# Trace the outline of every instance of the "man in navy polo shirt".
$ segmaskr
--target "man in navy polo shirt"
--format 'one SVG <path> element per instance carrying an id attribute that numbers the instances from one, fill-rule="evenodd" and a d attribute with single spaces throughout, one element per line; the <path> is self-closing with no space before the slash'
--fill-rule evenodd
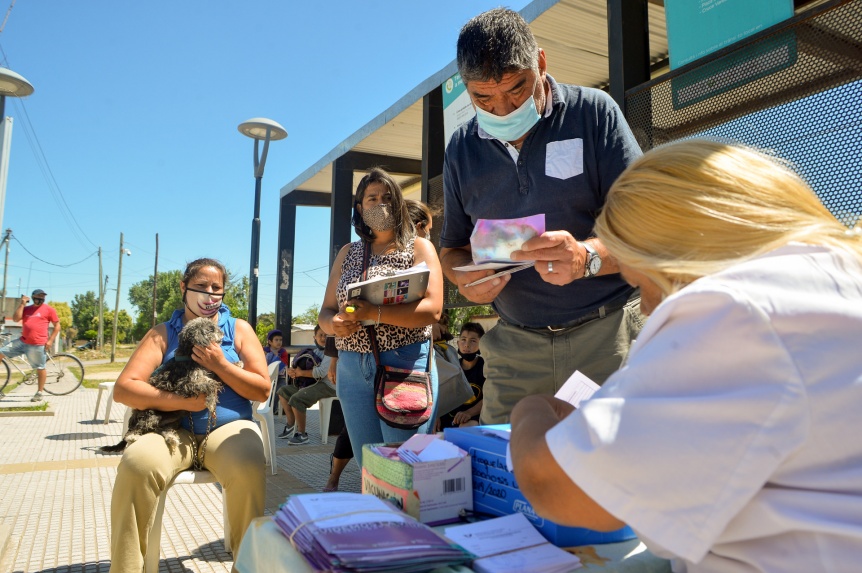
<path id="1" fill-rule="evenodd" d="M 498 8 L 479 15 L 462 27 L 457 44 L 458 68 L 477 114 L 454 133 L 445 153 L 444 176 L 445 216 L 441 238 L 443 271 L 467 299 L 478 304 L 492 304 L 501 320 L 482 340 L 487 377 L 481 423 L 505 423 L 518 399 L 530 394 L 554 394 L 576 369 L 601 384 L 623 362 L 631 342 L 642 326 L 638 293 L 621 278 L 617 265 L 591 231 L 613 180 L 642 153 L 617 105 L 602 91 L 558 83 L 546 71 L 546 57 L 523 18 L 513 10 Z M 458 272 L 452 269 L 472 262 L 470 236 L 478 219 L 509 219 L 544 213 L 547 233 L 529 240 L 511 255 L 514 260 L 536 260 L 535 267 L 469 287 L 465 286 L 493 271 Z"/>

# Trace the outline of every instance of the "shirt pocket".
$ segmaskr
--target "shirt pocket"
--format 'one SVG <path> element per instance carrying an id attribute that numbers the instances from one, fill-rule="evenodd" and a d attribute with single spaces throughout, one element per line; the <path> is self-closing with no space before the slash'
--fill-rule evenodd
<path id="1" fill-rule="evenodd" d="M 567 179 L 574 177 L 583 173 L 583 140 L 579 138 L 560 141 L 549 142 L 546 147 L 546 176 L 561 179 Z"/>

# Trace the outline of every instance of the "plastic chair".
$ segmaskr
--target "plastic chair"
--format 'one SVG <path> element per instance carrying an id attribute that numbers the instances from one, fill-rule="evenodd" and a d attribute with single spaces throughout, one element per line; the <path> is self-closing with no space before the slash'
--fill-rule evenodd
<path id="1" fill-rule="evenodd" d="M 269 365 L 268 370 L 271 381 L 271 390 L 267 401 L 263 402 L 253 402 L 253 418 L 259 422 L 264 446 L 264 451 L 267 465 L 271 466 L 272 475 L 277 475 L 277 468 L 275 434 L 275 428 L 273 410 L 273 401 L 277 399 L 275 395 L 278 373 L 278 362 Z"/>
<path id="2" fill-rule="evenodd" d="M 322 444 L 328 444 L 328 431 L 332 405 L 333 401 L 338 400 L 337 396 L 320 399 L 318 403 L 321 438 Z"/>
<path id="3" fill-rule="evenodd" d="M 103 382 L 98 385 L 99 390 L 93 418 L 95 421 L 98 417 L 99 407 L 103 392 L 107 390 L 108 391 L 104 421 L 103 424 L 108 424 L 113 403 L 113 390 L 116 382 Z"/>

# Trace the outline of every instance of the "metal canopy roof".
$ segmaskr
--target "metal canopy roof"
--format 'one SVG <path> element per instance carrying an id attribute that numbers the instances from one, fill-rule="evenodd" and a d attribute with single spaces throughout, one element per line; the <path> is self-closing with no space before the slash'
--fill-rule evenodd
<path id="1" fill-rule="evenodd" d="M 599 88 L 604 88 L 609 80 L 607 0 L 535 0 L 519 12 L 529 22 L 539 45 L 547 53 L 549 73 L 559 82 Z M 449 64 L 422 82 L 386 110 L 350 136 L 293 180 L 281 187 L 282 198 L 295 190 L 330 193 L 332 185 L 332 164 L 337 158 L 350 151 L 356 151 L 421 160 L 422 156 L 422 127 L 423 97 L 433 89 L 439 89 L 443 82 L 458 71 L 454 58 Z M 667 57 L 667 41 L 663 0 L 649 0 L 649 37 L 651 62 L 659 61 Z M 402 174 L 399 180 L 415 177 L 415 174 Z M 354 188 L 362 174 L 357 173 Z"/>

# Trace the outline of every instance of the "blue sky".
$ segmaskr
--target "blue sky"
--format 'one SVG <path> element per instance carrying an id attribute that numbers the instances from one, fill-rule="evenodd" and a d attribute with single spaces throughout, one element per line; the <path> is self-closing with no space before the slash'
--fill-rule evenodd
<path id="1" fill-rule="evenodd" d="M 75 294 L 98 290 L 97 248 L 102 247 L 104 271 L 110 277 L 106 303 L 114 305 L 120 232 L 132 254 L 123 260 L 120 307 L 132 311 L 125 294 L 129 286 L 152 275 L 155 259 L 155 234 L 159 233 L 159 270 L 182 269 L 187 261 L 202 256 L 217 256 L 237 275 L 248 275 L 254 186 L 251 141 L 237 131 L 238 124 L 252 117 L 268 117 L 284 125 L 290 137 L 271 144 L 262 186 L 259 312 L 273 311 L 275 300 L 278 206 L 280 188 L 434 72 L 453 60 L 458 30 L 470 17 L 501 4 L 496 0 L 367 1 L 144 2 L 76 1 L 16 2 L 0 34 L 0 63 L 30 80 L 36 92 L 25 100 L 7 98 L 6 111 L 14 123 L 3 227 L 13 231 L 7 278 L 9 297 L 43 288 L 52 300 L 71 302 Z M 296 313 L 321 302 L 328 273 L 329 208 L 299 208 L 294 308 Z M 504 4 L 518 11 L 529 2 L 521 0 Z M 0 4 L 4 15 L 11 0 Z"/>

